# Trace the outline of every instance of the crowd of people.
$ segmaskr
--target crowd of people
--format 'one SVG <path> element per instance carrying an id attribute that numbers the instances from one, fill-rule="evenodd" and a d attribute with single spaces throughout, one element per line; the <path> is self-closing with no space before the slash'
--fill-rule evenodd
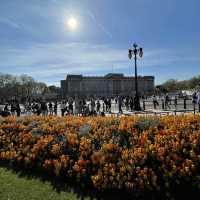
<path id="1" fill-rule="evenodd" d="M 4 105 L 3 109 L 0 109 L 0 116 L 6 116 L 13 115 L 20 116 L 21 114 L 32 115 L 32 114 L 45 116 L 48 115 L 59 115 L 64 116 L 68 115 L 83 116 L 96 116 L 98 115 L 105 116 L 106 112 L 111 114 L 113 110 L 118 111 L 119 114 L 122 114 L 124 110 L 129 111 L 134 111 L 135 106 L 134 104 L 135 100 L 134 97 L 128 96 L 116 96 L 118 97 L 86 98 L 71 97 L 58 101 L 54 101 L 36 100 L 28 101 L 24 104 L 20 104 L 19 101 L 15 100 L 9 102 Z M 156 109 L 162 104 L 161 109 L 170 109 L 172 104 L 176 107 L 178 104 L 178 97 L 176 96 L 171 97 L 167 94 L 161 96 L 153 95 L 150 99 L 151 102 L 152 100 L 153 108 Z M 200 92 L 195 92 L 191 97 L 192 99 L 192 103 L 194 106 L 199 105 L 199 111 L 200 109 Z M 144 103 L 146 99 L 143 97 L 141 97 Z"/>
<path id="2" fill-rule="evenodd" d="M 15 115 L 20 116 L 21 114 L 21 109 L 20 105 L 18 101 L 13 101 L 10 103 L 6 103 L 3 109 L 4 110 L 0 110 L 0 115 L 4 117 L 6 117 L 10 115 Z"/>
<path id="3" fill-rule="evenodd" d="M 114 109 L 119 111 L 119 113 L 123 114 L 123 107 L 127 110 L 134 111 L 134 98 L 127 96 L 119 96 L 112 98 L 111 97 L 105 98 L 106 97 L 100 98 L 83 98 L 73 97 L 75 98 L 70 97 L 59 101 L 51 101 L 39 100 L 27 101 L 29 102 L 19 104 L 17 100 L 6 103 L 2 110 L 0 111 L 0 115 L 4 116 L 15 115 L 20 116 L 21 114 L 32 115 L 30 114 L 41 115 L 58 115 L 58 112 L 62 116 L 68 115 L 85 116 L 95 116 L 99 115 L 103 116 L 107 113 L 112 113 L 113 103 L 114 105 Z"/>

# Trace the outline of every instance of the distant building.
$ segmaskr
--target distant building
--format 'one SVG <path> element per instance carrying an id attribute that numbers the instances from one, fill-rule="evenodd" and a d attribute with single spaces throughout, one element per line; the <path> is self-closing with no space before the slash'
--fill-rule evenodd
<path id="1" fill-rule="evenodd" d="M 133 77 L 125 77 L 123 74 L 113 73 L 106 74 L 108 75 L 97 77 L 99 76 L 93 76 L 71 75 L 67 75 L 66 80 L 61 80 L 61 94 L 63 97 L 70 96 L 76 96 L 74 95 L 83 96 L 106 96 L 127 95 L 134 95 L 135 93 L 135 78 Z M 153 93 L 154 91 L 154 76 L 138 76 L 138 90 L 141 96 L 142 95 L 148 95 Z"/>

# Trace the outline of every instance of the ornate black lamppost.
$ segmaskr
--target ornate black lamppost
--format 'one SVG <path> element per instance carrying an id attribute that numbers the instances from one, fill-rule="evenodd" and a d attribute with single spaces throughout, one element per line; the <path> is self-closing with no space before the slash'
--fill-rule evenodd
<path id="1" fill-rule="evenodd" d="M 128 56 L 130 60 L 134 54 L 135 66 L 135 93 L 134 104 L 134 108 L 136 111 L 140 111 L 141 109 L 140 104 L 140 100 L 138 92 L 138 84 L 137 69 L 137 56 L 138 54 L 141 58 L 143 55 L 143 50 L 142 48 L 138 48 L 138 46 L 135 42 L 133 45 L 133 48 L 131 49 L 129 49 L 129 53 Z"/>

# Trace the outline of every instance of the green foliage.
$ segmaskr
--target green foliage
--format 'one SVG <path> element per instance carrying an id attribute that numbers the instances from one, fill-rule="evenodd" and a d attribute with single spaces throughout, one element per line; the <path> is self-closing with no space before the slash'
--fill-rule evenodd
<path id="1" fill-rule="evenodd" d="M 163 85 L 164 88 L 168 91 L 173 91 L 177 90 L 177 87 L 178 81 L 173 79 L 170 79 L 166 81 Z"/>
<path id="2" fill-rule="evenodd" d="M 13 75 L 0 73 L 0 96 L 5 98 L 9 98 L 15 96 L 19 97 L 23 97 L 30 96 L 34 94 L 43 94 L 45 90 L 47 87 L 45 83 L 35 81 L 33 78 L 27 75 L 15 76 Z M 51 88 L 52 90 L 52 87 Z"/>
<path id="3" fill-rule="evenodd" d="M 80 137 L 85 136 L 87 136 L 92 129 L 90 125 L 88 124 L 84 124 L 86 125 L 82 125 L 79 129 L 79 133 Z"/>
<path id="4" fill-rule="evenodd" d="M 200 86 L 200 75 L 198 76 L 196 76 L 188 80 L 184 80 L 180 81 L 174 79 L 170 79 L 165 82 L 161 85 L 162 89 L 168 92 L 170 92 L 178 90 L 184 90 L 198 88 L 196 87 Z"/>
<path id="5" fill-rule="evenodd" d="M 139 118 L 137 122 L 136 122 L 134 126 L 138 131 L 138 132 L 142 132 L 146 130 L 147 130 L 152 127 L 156 127 L 161 126 L 161 121 L 157 118 L 148 118 L 143 117 Z"/>

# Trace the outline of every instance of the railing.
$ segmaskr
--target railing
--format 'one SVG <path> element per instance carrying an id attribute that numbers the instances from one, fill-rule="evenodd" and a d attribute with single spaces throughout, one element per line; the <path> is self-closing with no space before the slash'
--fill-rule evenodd
<path id="1" fill-rule="evenodd" d="M 182 112 L 180 113 L 194 112 L 192 113 L 196 114 L 196 112 L 200 112 L 200 104 L 194 104 L 192 103 L 192 99 L 188 99 L 184 98 L 185 99 L 180 99 L 174 100 L 174 99 L 170 101 L 167 104 L 163 99 L 159 100 L 158 99 L 158 104 L 153 103 L 153 100 L 143 100 L 142 103 L 142 107 L 144 111 L 148 111 L 150 109 L 158 110 L 163 111 L 168 111 L 173 112 L 176 116 L 176 114 Z"/>

